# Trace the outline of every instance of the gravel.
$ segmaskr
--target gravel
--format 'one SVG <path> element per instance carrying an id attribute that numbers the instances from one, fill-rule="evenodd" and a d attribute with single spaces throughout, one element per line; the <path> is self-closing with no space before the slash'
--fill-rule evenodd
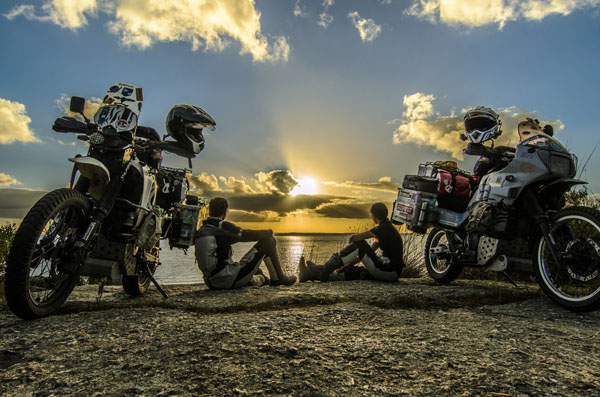
<path id="1" fill-rule="evenodd" d="M 289 287 L 246 288 L 234 291 L 209 291 L 202 285 L 164 287 L 170 297 L 165 300 L 153 287 L 143 298 L 129 298 L 118 286 L 108 286 L 98 302 L 96 286 L 78 286 L 65 305 L 53 316 L 28 322 L 18 319 L 0 302 L 0 396 L 72 396 L 285 395 L 335 396 L 442 395 L 600 395 L 600 353 L 596 346 L 600 332 L 600 313 L 574 314 L 551 303 L 535 285 L 519 283 L 519 289 L 502 282 L 459 280 L 449 286 L 439 286 L 426 279 L 404 279 L 392 284 L 363 281 L 297 284 Z"/>

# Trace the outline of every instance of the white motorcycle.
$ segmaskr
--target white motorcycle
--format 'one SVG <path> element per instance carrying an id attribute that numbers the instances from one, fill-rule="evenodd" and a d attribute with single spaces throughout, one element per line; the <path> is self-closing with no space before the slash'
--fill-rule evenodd
<path id="1" fill-rule="evenodd" d="M 159 240 L 167 238 L 171 247 L 186 248 L 193 244 L 194 233 L 206 205 L 197 197 L 188 195 L 190 170 L 161 167 L 163 150 L 188 158 L 191 169 L 191 161 L 204 147 L 202 128 L 214 129 L 215 121 L 200 108 L 188 105 L 178 105 L 172 108 L 167 117 L 167 135 L 161 140 L 154 128 L 137 126 L 143 99 L 142 88 L 128 83 L 118 83 L 110 87 L 92 122 L 84 116 L 85 99 L 78 97 L 71 98 L 70 110 L 81 115 L 85 122 L 72 117 L 62 117 L 56 120 L 53 129 L 57 132 L 79 134 L 78 138 L 90 144 L 87 155 L 68 159 L 74 163 L 70 187 L 51 191 L 39 200 L 26 215 L 16 233 L 6 264 L 5 293 L 8 306 L 14 314 L 25 319 L 33 319 L 51 314 L 64 303 L 81 276 L 121 280 L 125 292 L 133 296 L 143 294 L 152 281 L 166 297 L 153 275 L 159 263 Z"/>
<path id="2" fill-rule="evenodd" d="M 479 178 L 441 163 L 421 164 L 419 175 L 405 177 L 393 209 L 392 221 L 418 233 L 428 233 L 425 248 L 425 263 L 429 275 L 440 283 L 449 283 L 459 276 L 464 266 L 481 267 L 498 272 L 512 270 L 533 273 L 545 294 L 557 304 L 574 311 L 588 311 L 600 308 L 600 212 L 588 207 L 565 207 L 565 193 L 574 186 L 585 182 L 574 179 L 578 159 L 551 135 L 551 129 L 542 129 L 538 121 L 529 119 L 519 124 L 520 141 L 515 148 L 505 147 L 490 148 L 479 143 L 468 143 L 465 154 L 479 155 L 490 169 Z"/>

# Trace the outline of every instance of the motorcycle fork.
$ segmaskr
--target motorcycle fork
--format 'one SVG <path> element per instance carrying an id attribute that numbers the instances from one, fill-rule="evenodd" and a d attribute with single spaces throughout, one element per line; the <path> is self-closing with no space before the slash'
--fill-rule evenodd
<path id="1" fill-rule="evenodd" d="M 102 196 L 91 212 L 88 225 L 82 237 L 75 243 L 71 252 L 67 255 L 68 259 L 62 266 L 63 270 L 74 274 L 84 261 L 90 244 L 93 239 L 99 231 L 104 220 L 115 204 L 117 197 L 123 185 L 123 181 L 119 178 L 113 178 L 108 184 Z"/>
<path id="2" fill-rule="evenodd" d="M 542 209 L 535 195 L 529 190 L 524 191 L 525 204 L 526 210 L 533 214 L 533 219 L 538 226 L 547 245 L 552 257 L 558 265 L 560 262 L 560 256 L 556 246 L 556 242 L 550 231 L 550 221 L 548 216 Z"/>

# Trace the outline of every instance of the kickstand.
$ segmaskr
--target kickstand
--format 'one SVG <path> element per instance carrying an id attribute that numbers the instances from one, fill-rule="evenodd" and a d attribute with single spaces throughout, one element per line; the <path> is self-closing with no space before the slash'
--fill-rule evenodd
<path id="1" fill-rule="evenodd" d="M 104 287 L 107 280 L 106 276 L 105 278 L 102 278 L 98 287 L 98 291 L 96 299 L 96 302 L 99 303 L 104 291 Z"/>
<path id="2" fill-rule="evenodd" d="M 168 297 L 168 296 L 164 290 L 162 288 L 154 277 L 148 266 L 148 264 L 146 264 L 146 267 L 147 273 L 150 279 L 155 286 L 163 296 L 166 300 Z"/>
<path id="3" fill-rule="evenodd" d="M 507 271 L 503 271 L 501 274 L 511 283 L 514 287 L 519 288 L 515 282 L 512 279 L 506 272 Z"/>

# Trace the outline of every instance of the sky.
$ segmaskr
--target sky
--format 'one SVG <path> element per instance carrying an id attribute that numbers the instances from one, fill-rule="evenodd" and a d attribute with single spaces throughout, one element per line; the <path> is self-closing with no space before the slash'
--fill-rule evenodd
<path id="1" fill-rule="evenodd" d="M 52 121 L 65 114 L 71 95 L 86 97 L 91 115 L 112 83 L 123 81 L 144 87 L 144 104 L 139 123 L 165 133 L 164 120 L 171 106 L 188 103 L 201 107 L 216 120 L 216 130 L 206 135 L 206 148 L 193 161 L 192 192 L 204 198 L 223 196 L 230 200 L 229 219 L 245 227 L 280 232 L 349 232 L 365 226 L 370 204 L 379 200 L 390 206 L 405 174 L 415 174 L 420 162 L 455 159 L 463 169 L 471 170 L 476 159 L 462 155 L 462 118 L 466 110 L 481 104 L 494 108 L 501 116 L 503 131 L 499 144 L 515 144 L 517 119 L 532 116 L 554 126 L 555 136 L 587 165 L 578 176 L 589 183 L 590 191 L 600 193 L 598 115 L 600 102 L 600 0 L 194 0 L 4 0 L 0 8 L 0 221 L 22 218 L 43 193 L 68 185 L 72 164 L 66 159 L 87 152 L 87 146 L 73 135 L 52 132 Z M 163 165 L 185 168 L 187 160 L 166 154 Z"/>

